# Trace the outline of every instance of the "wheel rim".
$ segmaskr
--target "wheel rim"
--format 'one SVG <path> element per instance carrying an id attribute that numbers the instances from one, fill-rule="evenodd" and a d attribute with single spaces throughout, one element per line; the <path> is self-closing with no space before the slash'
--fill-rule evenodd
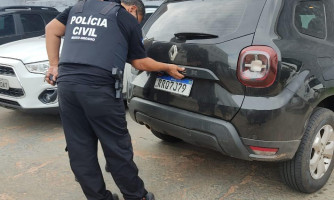
<path id="1" fill-rule="evenodd" d="M 314 179 L 318 179 L 322 178 L 327 171 L 331 163 L 333 155 L 334 149 L 334 134 L 333 127 L 330 125 L 325 125 L 320 129 L 315 138 L 312 147 L 311 155 L 310 160 L 310 169 L 311 175 Z"/>

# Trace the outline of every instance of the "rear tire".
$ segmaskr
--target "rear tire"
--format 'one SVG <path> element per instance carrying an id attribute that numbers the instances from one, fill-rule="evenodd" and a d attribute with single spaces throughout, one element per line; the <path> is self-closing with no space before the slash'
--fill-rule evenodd
<path id="1" fill-rule="evenodd" d="M 334 150 L 334 134 L 333 130 L 334 126 L 334 113 L 330 110 L 323 108 L 318 108 L 312 114 L 308 123 L 299 147 L 293 159 L 280 164 L 280 174 L 283 181 L 290 187 L 301 192 L 308 193 L 312 193 L 322 188 L 328 180 L 333 170 L 334 162 L 332 159 Z"/>
<path id="2" fill-rule="evenodd" d="M 174 143 L 182 141 L 181 139 L 168 135 L 158 132 L 154 130 L 151 130 L 152 133 L 158 138 L 162 140 L 167 142 Z"/>

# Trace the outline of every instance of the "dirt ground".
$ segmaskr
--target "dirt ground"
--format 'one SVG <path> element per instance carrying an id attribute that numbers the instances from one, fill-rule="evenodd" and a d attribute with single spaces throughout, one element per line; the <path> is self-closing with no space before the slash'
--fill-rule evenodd
<path id="1" fill-rule="evenodd" d="M 148 129 L 135 123 L 128 115 L 128 127 L 132 137 L 136 162 L 147 189 L 155 194 L 157 200 L 212 200 L 245 199 L 287 199 L 298 200 L 313 199 L 317 200 L 334 199 L 334 176 L 332 176 L 325 187 L 316 193 L 307 195 L 293 191 L 281 182 L 276 163 L 248 162 L 224 156 L 217 152 L 197 147 L 184 143 L 171 144 L 163 142 L 153 136 Z M 70 168 L 67 154 L 64 150 L 65 142 L 61 122 L 59 116 L 28 114 L 0 108 L 0 200 L 84 200 L 85 198 L 78 183 L 74 181 L 74 177 Z M 113 192 L 120 194 L 109 173 L 104 172 L 107 188 Z M 100 150 L 99 155 L 101 167 L 106 163 Z"/>

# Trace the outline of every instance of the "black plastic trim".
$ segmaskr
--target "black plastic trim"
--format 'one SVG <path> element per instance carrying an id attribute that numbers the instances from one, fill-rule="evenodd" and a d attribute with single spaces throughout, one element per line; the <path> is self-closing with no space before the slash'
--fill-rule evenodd
<path id="1" fill-rule="evenodd" d="M 204 146 L 208 148 L 214 149 L 232 157 L 234 157 L 245 160 L 250 160 L 248 151 L 242 142 L 236 130 L 232 124 L 223 120 L 213 118 L 171 107 L 160 104 L 135 97 L 136 98 L 131 99 L 129 106 L 129 110 L 131 117 L 141 124 L 145 124 L 156 130 L 169 135 L 180 138 L 187 142 L 200 146 Z"/>
<path id="2" fill-rule="evenodd" d="M 0 98 L 0 106 L 5 108 L 16 109 L 20 109 L 22 108 L 20 104 L 18 102 L 5 99 Z"/>
<path id="3" fill-rule="evenodd" d="M 1 89 L 0 90 L 0 94 L 9 96 L 14 97 L 20 97 L 24 96 L 24 92 L 23 89 L 17 88 L 9 88 L 9 90 Z"/>
<path id="4" fill-rule="evenodd" d="M 181 72 L 185 77 L 194 78 L 204 79 L 216 81 L 219 81 L 219 79 L 211 70 L 203 68 L 197 67 L 192 67 L 183 65 L 179 65 L 179 67 L 182 67 L 186 69 L 182 72 Z M 135 72 L 135 70 L 131 70 L 132 74 L 137 75 L 138 73 L 139 72 Z M 163 75 L 164 74 L 168 74 L 165 72 L 160 72 L 159 74 Z"/>
<path id="5" fill-rule="evenodd" d="M 185 66 L 181 66 L 180 64 L 180 67 L 184 67 L 185 69 L 184 75 L 187 77 L 197 78 L 211 80 L 218 81 L 219 79 L 211 70 L 203 68 L 195 67 Z"/>
<path id="6" fill-rule="evenodd" d="M 0 66 L 0 75 L 9 76 L 15 76 L 15 72 L 14 72 L 13 68 L 5 66 Z"/>

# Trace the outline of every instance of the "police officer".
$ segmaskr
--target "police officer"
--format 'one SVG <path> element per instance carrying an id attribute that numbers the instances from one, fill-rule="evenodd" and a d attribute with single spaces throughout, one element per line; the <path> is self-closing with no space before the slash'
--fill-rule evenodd
<path id="1" fill-rule="evenodd" d="M 130 62 L 136 69 L 148 71 L 165 71 L 175 78 L 180 79 L 184 76 L 180 73 L 184 69 L 172 64 L 157 62 L 147 57 L 142 41 L 142 33 L 139 23 L 144 17 L 145 9 L 141 0 L 108 1 L 96 0 L 85 0 L 79 2 L 71 8 L 67 9 L 48 24 L 46 28 L 46 44 L 50 65 L 49 69 L 46 75 L 46 80 L 53 85 L 57 83 L 60 113 L 64 130 L 70 161 L 71 168 L 79 182 L 86 197 L 90 200 L 114 200 L 119 198 L 107 190 L 98 161 L 97 154 L 98 141 L 100 141 L 107 164 L 114 180 L 126 200 L 154 200 L 154 195 L 146 191 L 143 182 L 138 175 L 138 170 L 133 160 L 133 151 L 130 136 L 127 129 L 124 104 L 122 98 L 118 96 L 119 87 L 117 86 L 126 61 Z M 60 60 L 59 53 L 61 39 L 65 34 Z"/>

